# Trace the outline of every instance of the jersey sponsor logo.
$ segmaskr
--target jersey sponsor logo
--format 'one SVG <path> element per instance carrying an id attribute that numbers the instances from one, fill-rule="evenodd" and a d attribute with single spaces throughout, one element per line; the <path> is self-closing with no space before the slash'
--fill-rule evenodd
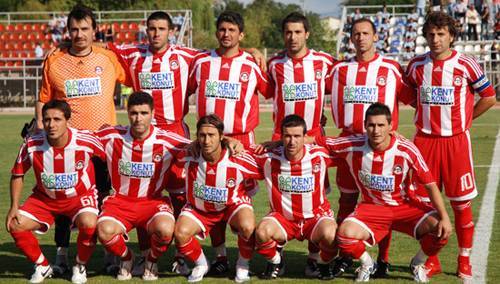
<path id="1" fill-rule="evenodd" d="M 312 82 L 310 83 L 296 83 L 284 84 L 282 85 L 283 101 L 286 102 L 304 101 L 317 99 L 317 82 Z"/>
<path id="2" fill-rule="evenodd" d="M 101 85 L 101 80 L 99 76 L 94 78 L 87 78 L 77 79 L 65 80 L 64 84 L 66 96 L 68 98 L 74 98 L 92 96 L 100 95 L 102 90 Z"/>
<path id="3" fill-rule="evenodd" d="M 50 173 L 42 172 L 40 177 L 43 185 L 46 189 L 55 190 L 63 190 L 75 187 L 78 181 L 78 172 L 64 173 Z"/>
<path id="4" fill-rule="evenodd" d="M 205 96 L 208 98 L 216 98 L 230 100 L 234 100 L 239 101 L 240 99 L 241 87 L 241 83 L 237 82 L 232 82 L 216 80 L 207 80 L 205 88 Z"/>
<path id="5" fill-rule="evenodd" d="M 315 183 L 314 176 L 312 175 L 293 176 L 278 174 L 278 187 L 280 191 L 284 192 L 295 193 L 299 194 L 308 193 L 313 191 L 315 187 Z"/>
<path id="6" fill-rule="evenodd" d="M 359 171 L 358 173 L 358 177 L 361 182 L 366 188 L 382 192 L 393 192 L 394 190 L 394 186 L 395 180 L 394 176 L 387 176 L 374 174 L 367 172 L 363 171 Z"/>
<path id="7" fill-rule="evenodd" d="M 153 176 L 154 172 L 154 163 L 146 162 L 133 162 L 120 159 L 118 163 L 118 167 L 119 171 L 120 174 L 125 176 L 137 178 L 150 178 Z"/>
<path id="8" fill-rule="evenodd" d="M 224 204 L 227 202 L 228 194 L 228 189 L 219 187 L 208 186 L 204 184 L 199 184 L 198 182 L 194 182 L 193 188 L 194 190 L 194 196 L 207 202 L 213 203 Z"/>
<path id="9" fill-rule="evenodd" d="M 170 89 L 174 88 L 174 74 L 170 72 L 139 72 L 139 80 L 141 89 L 148 90 L 153 90 L 153 89 L 157 90 Z"/>
<path id="10" fill-rule="evenodd" d="M 422 104 L 429 105 L 454 105 L 454 87 L 434 86 L 421 86 L 420 91 L 420 100 Z"/>
<path id="11" fill-rule="evenodd" d="M 350 103 L 352 104 L 357 103 L 366 104 L 370 104 L 374 103 L 378 101 L 378 87 L 374 86 L 363 86 L 351 85 L 349 86 L 345 86 L 343 92 L 343 97 L 344 103 Z"/>

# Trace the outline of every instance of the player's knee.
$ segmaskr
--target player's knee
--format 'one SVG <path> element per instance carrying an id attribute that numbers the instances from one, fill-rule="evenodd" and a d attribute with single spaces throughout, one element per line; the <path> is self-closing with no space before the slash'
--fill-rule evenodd
<path id="1" fill-rule="evenodd" d="M 97 224 L 97 217 L 95 214 L 89 213 L 81 213 L 83 214 L 79 214 L 75 221 L 76 224 L 78 228 L 95 228 Z"/>
<path id="2" fill-rule="evenodd" d="M 12 234 L 12 232 L 19 232 L 24 231 L 22 227 L 14 220 L 13 220 L 9 223 L 8 228 L 9 226 L 9 230 Z"/>
<path id="3" fill-rule="evenodd" d="M 261 243 L 269 241 L 271 238 L 272 234 L 270 226 L 267 225 L 269 224 L 265 222 L 261 222 L 257 227 L 255 230 L 255 232 L 256 240 Z"/>
<path id="4" fill-rule="evenodd" d="M 239 226 L 239 234 L 243 236 L 243 237 L 247 239 L 251 237 L 255 230 L 255 222 L 252 220 L 245 220 L 241 222 Z"/>
<path id="5" fill-rule="evenodd" d="M 153 229 L 153 234 L 154 234 L 161 238 L 171 238 L 174 232 L 174 225 L 170 223 L 164 222 L 158 222 Z"/>
<path id="6" fill-rule="evenodd" d="M 102 222 L 97 225 L 97 233 L 98 239 L 102 242 L 104 242 L 110 240 L 114 235 L 119 234 L 118 230 L 116 230 L 115 226 L 114 226 L 108 222 Z"/>
<path id="7" fill-rule="evenodd" d="M 337 231 L 337 235 L 341 235 L 345 237 L 351 238 L 355 238 L 356 237 L 355 232 L 350 223 L 351 222 L 343 222 L 340 226 Z"/>
<path id="8" fill-rule="evenodd" d="M 192 236 L 191 230 L 186 226 L 182 226 L 184 225 L 181 223 L 177 223 L 174 230 L 174 236 L 176 240 L 176 241 L 182 244 L 187 242 Z"/>

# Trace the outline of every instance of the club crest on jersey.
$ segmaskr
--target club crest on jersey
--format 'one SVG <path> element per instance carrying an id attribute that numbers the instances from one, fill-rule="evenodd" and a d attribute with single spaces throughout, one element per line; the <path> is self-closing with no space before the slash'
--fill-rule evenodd
<path id="1" fill-rule="evenodd" d="M 153 158 L 153 161 L 156 162 L 161 162 L 162 158 L 163 158 L 161 154 L 155 154 Z"/>
<path id="2" fill-rule="evenodd" d="M 456 86 L 461 86 L 462 84 L 462 77 L 460 76 L 455 76 L 453 80 L 453 84 Z"/>
<path id="3" fill-rule="evenodd" d="M 207 202 L 221 204 L 225 204 L 227 201 L 228 193 L 228 189 L 226 188 L 215 187 L 209 186 L 202 184 L 197 183 L 199 182 L 194 182 L 193 186 L 194 196 Z"/>
<path id="4" fill-rule="evenodd" d="M 245 72 L 244 72 L 240 74 L 240 80 L 243 82 L 248 82 L 249 78 L 249 74 Z"/>
<path id="5" fill-rule="evenodd" d="M 380 86 L 385 86 L 386 84 L 386 77 L 384 76 L 381 76 L 377 77 L 377 84 Z"/>
<path id="6" fill-rule="evenodd" d="M 173 73 L 169 72 L 140 72 L 138 76 L 141 89 L 148 90 L 157 90 L 170 89 L 174 88 L 174 82 Z"/>
<path id="7" fill-rule="evenodd" d="M 313 172 L 316 173 L 320 172 L 321 168 L 320 164 L 318 163 L 316 164 L 314 164 L 313 167 Z"/>
<path id="8" fill-rule="evenodd" d="M 454 105 L 454 87 L 436 86 L 420 86 L 420 100 L 422 104 L 429 105 Z"/>
<path id="9" fill-rule="evenodd" d="M 343 97 L 344 103 L 349 103 L 353 104 L 356 103 L 367 104 L 371 104 L 377 102 L 378 98 L 378 87 L 374 86 L 362 86 L 352 85 L 350 86 L 345 86 L 344 88 Z"/>
<path id="10" fill-rule="evenodd" d="M 95 68 L 95 72 L 97 75 L 101 75 L 103 72 L 103 68 L 100 66 L 96 66 Z"/>
<path id="11" fill-rule="evenodd" d="M 393 168 L 393 173 L 396 174 L 401 174 L 403 171 L 403 169 L 401 165 L 395 165 Z"/>
<path id="12" fill-rule="evenodd" d="M 144 162 L 133 162 L 120 159 L 118 163 L 118 165 L 119 173 L 122 175 L 135 178 L 149 178 L 153 176 L 154 172 L 154 163 Z"/>
<path id="13" fill-rule="evenodd" d="M 64 85 L 67 98 L 74 98 L 92 96 L 101 95 L 101 80 L 99 76 L 94 78 L 87 78 L 77 79 L 65 80 Z"/>
<path id="14" fill-rule="evenodd" d="M 230 178 L 227 182 L 227 187 L 235 187 L 236 183 L 234 179 L 232 178 Z"/>
<path id="15" fill-rule="evenodd" d="M 358 173 L 358 177 L 361 182 L 366 188 L 382 192 L 393 192 L 394 190 L 394 184 L 395 180 L 394 176 L 387 176 L 374 174 L 367 172 L 363 171 L 359 171 Z"/>
<path id="16" fill-rule="evenodd" d="M 175 70 L 179 68 L 179 64 L 178 61 L 174 60 L 170 62 L 170 68 L 171 70 Z"/>
<path id="17" fill-rule="evenodd" d="M 75 165 L 75 169 L 78 170 L 82 170 L 84 167 L 84 162 L 82 161 L 78 161 Z"/>
<path id="18" fill-rule="evenodd" d="M 208 98 L 216 98 L 228 100 L 234 100 L 239 101 L 240 99 L 241 87 L 241 83 L 237 82 L 233 82 L 217 80 L 207 80 L 205 88 L 205 96 Z"/>
<path id="19" fill-rule="evenodd" d="M 300 194 L 308 193 L 314 191 L 315 185 L 314 176 L 312 175 L 293 176 L 278 174 L 278 187 L 280 191 L 284 192 Z"/>
<path id="20" fill-rule="evenodd" d="M 46 189 L 53 190 L 62 190 L 71 188 L 75 187 L 78 181 L 78 172 L 64 173 L 50 173 L 42 172 L 40 177 L 43 185 Z"/>
<path id="21" fill-rule="evenodd" d="M 322 74 L 323 75 L 321 70 L 315 70 L 315 78 L 318 80 L 322 78 Z"/>
<path id="22" fill-rule="evenodd" d="M 300 101 L 313 100 L 317 99 L 317 82 L 312 82 L 310 83 L 295 83 L 283 84 L 282 86 L 283 102 L 293 102 Z"/>

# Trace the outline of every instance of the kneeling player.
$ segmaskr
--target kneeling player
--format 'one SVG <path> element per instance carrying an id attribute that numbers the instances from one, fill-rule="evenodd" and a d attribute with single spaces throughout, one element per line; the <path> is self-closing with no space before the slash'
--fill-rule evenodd
<path id="1" fill-rule="evenodd" d="M 363 198 L 353 213 L 346 218 L 339 228 L 337 238 L 341 256 L 361 259 L 361 266 L 358 271 L 357 281 L 368 281 L 374 270 L 375 265 L 369 254 L 365 250 L 365 245 L 371 246 L 376 244 L 386 236 L 391 229 L 405 233 L 419 240 L 422 248 L 411 261 L 411 268 L 416 282 L 427 282 L 427 272 L 424 264 L 428 256 L 436 255 L 441 248 L 446 244 L 451 231 L 451 224 L 439 191 L 428 168 L 420 153 L 413 143 L 401 137 L 397 137 L 391 134 L 391 113 L 388 107 L 380 103 L 374 103 L 367 109 L 365 119 L 366 134 L 362 136 L 351 136 L 340 138 L 315 139 L 318 144 L 323 145 L 332 153 L 345 159 L 357 185 L 361 190 Z M 419 204 L 412 203 L 405 198 L 410 182 L 410 174 L 414 176 L 421 184 L 425 184 L 434 208 Z"/>
<path id="2" fill-rule="evenodd" d="M 171 132 L 160 129 L 150 124 L 153 117 L 153 99 L 149 94 L 142 92 L 135 92 L 130 97 L 128 103 L 128 115 L 130 126 L 126 127 L 118 126 L 105 129 L 98 132 L 105 149 L 108 168 L 111 174 L 111 181 L 115 194 L 105 199 L 98 221 L 97 231 L 99 239 L 107 251 L 121 258 L 120 268 L 117 276 L 118 280 L 127 280 L 132 278 L 131 271 L 133 263 L 133 254 L 124 243 L 128 233 L 134 227 L 141 228 L 147 231 L 150 238 L 151 248 L 146 258 L 145 269 L 142 278 L 146 280 L 156 280 L 158 276 L 157 260 L 167 249 L 171 241 L 175 223 L 171 202 L 168 197 L 162 197 L 161 191 L 165 187 L 167 174 L 173 155 L 191 141 Z"/>
<path id="3" fill-rule="evenodd" d="M 52 275 L 53 271 L 47 260 L 41 251 L 37 240 L 32 232 L 45 233 L 53 223 L 56 216 L 64 215 L 71 219 L 78 229 L 76 264 L 73 268 L 72 283 L 83 283 L 87 281 L 85 265 L 89 259 L 95 246 L 95 230 L 98 211 L 97 206 L 93 164 L 89 161 L 94 157 L 104 158 L 103 149 L 99 139 L 87 132 L 69 128 L 68 123 L 71 113 L 69 105 L 63 101 L 53 100 L 43 105 L 42 116 L 44 131 L 27 138 L 22 146 L 15 164 L 12 170 L 11 185 L 11 207 L 6 219 L 6 226 L 14 239 L 16 246 L 21 249 L 28 259 L 36 264 L 35 271 L 30 280 L 31 283 L 40 283 L 46 278 Z M 24 175 L 33 165 L 37 184 L 28 198 L 20 208 L 19 203 L 24 181 Z"/>
<path id="4" fill-rule="evenodd" d="M 244 154 L 240 157 L 232 157 L 222 141 L 224 124 L 216 115 L 212 114 L 200 118 L 197 124 L 197 140 L 201 153 L 198 158 L 187 154 L 178 156 L 179 167 L 183 167 L 186 175 L 187 203 L 180 215 L 175 228 L 175 240 L 178 251 L 195 264 L 191 274 L 188 278 L 189 282 L 200 282 L 208 271 L 208 263 L 199 243 L 193 236 L 206 237 L 215 224 L 222 221 L 228 223 L 238 236 L 239 257 L 236 266 L 236 282 L 243 282 L 249 280 L 249 261 L 252 255 L 254 247 L 254 239 L 255 219 L 250 198 L 245 190 L 244 184 L 246 179 L 258 176 L 258 172 L 255 162 L 249 155 Z"/>
<path id="5" fill-rule="evenodd" d="M 324 184 L 327 167 L 333 165 L 333 159 L 324 148 L 312 145 L 304 145 L 306 130 L 305 120 L 296 115 L 289 115 L 283 119 L 281 126 L 282 140 L 283 146 L 261 155 L 256 155 L 256 160 L 266 181 L 266 185 L 271 206 L 271 211 L 258 225 L 256 231 L 257 251 L 266 258 L 269 263 L 262 277 L 266 279 L 276 278 L 282 274 L 283 260 L 276 248 L 277 243 L 283 243 L 293 239 L 302 240 L 306 239 L 317 245 L 320 249 L 318 264 L 319 270 L 319 278 L 324 280 L 333 279 L 329 264 L 335 255 L 334 246 L 336 223 L 325 193 Z"/>

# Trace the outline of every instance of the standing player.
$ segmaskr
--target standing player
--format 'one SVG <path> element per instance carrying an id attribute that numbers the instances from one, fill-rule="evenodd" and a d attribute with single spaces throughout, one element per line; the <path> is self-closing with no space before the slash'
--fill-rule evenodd
<path id="1" fill-rule="evenodd" d="M 112 52 L 102 48 L 92 46 L 96 25 L 95 17 L 91 9 L 77 5 L 72 10 L 68 16 L 67 24 L 71 40 L 71 47 L 57 51 L 48 56 L 44 63 L 42 85 L 36 108 L 37 128 L 42 129 L 42 121 L 41 110 L 44 104 L 53 99 L 60 99 L 68 102 L 72 111 L 72 116 L 69 124 L 75 128 L 95 131 L 111 125 L 116 125 L 115 105 L 113 99 L 116 81 L 124 82 L 126 76 L 116 57 Z M 71 220 L 64 218 L 57 218 L 56 223 L 55 243 L 58 248 L 54 271 L 62 274 L 67 268 L 67 252 L 70 234 L 69 227 Z M 110 188 L 108 175 L 103 162 L 98 159 L 92 159 L 96 170 L 96 185 L 100 195 L 106 195 Z"/>
<path id="2" fill-rule="evenodd" d="M 337 127 L 342 130 L 339 136 L 345 136 L 364 133 L 364 116 L 367 109 L 372 103 L 379 102 L 386 104 L 390 108 L 393 119 L 393 130 L 397 130 L 398 122 L 398 102 L 404 99 L 403 95 L 410 90 L 402 80 L 402 67 L 395 61 L 384 57 L 376 52 L 375 44 L 378 39 L 375 26 L 371 20 L 364 18 L 354 21 L 351 30 L 351 38 L 356 50 L 356 56 L 352 58 L 335 64 L 332 71 L 327 80 L 328 93 L 331 88 L 332 97 L 331 102 L 333 119 Z M 336 181 L 340 190 L 339 209 L 337 220 L 339 224 L 352 212 L 356 206 L 359 194 L 359 190 L 350 173 L 347 163 L 340 159 L 338 167 Z M 374 277 L 383 277 L 387 275 L 389 266 L 388 259 L 391 233 L 379 244 L 379 254 L 377 262 L 377 271 Z M 337 259 L 334 271 L 338 276 L 351 265 L 352 261 L 348 259 Z M 404 103 L 408 103 L 411 98 L 407 98 Z"/>
<path id="3" fill-rule="evenodd" d="M 453 18 L 444 13 L 436 12 L 428 15 L 424 24 L 423 31 L 431 52 L 416 57 L 409 63 L 406 76 L 408 82 L 416 91 L 416 106 L 415 121 L 417 132 L 413 141 L 420 150 L 439 186 L 443 185 L 454 212 L 459 251 L 457 273 L 459 277 L 469 281 L 472 277 L 472 270 L 469 258 L 472 247 L 474 228 L 471 204 L 472 199 L 477 195 L 469 130 L 472 124 L 472 120 L 478 117 L 495 104 L 495 91 L 479 66 L 473 58 L 455 51 L 451 47 L 454 40 L 457 35 Z M 429 276 L 441 271 L 439 260 L 435 257 L 428 260 L 426 266 L 430 269 Z M 427 201 L 423 187 L 419 186 L 416 192 L 417 196 L 423 197 Z M 478 101 L 474 103 L 474 92 L 478 92 L 480 96 Z"/>
<path id="4" fill-rule="evenodd" d="M 153 117 L 153 99 L 149 94 L 142 92 L 136 92 L 131 95 L 128 101 L 127 109 L 130 126 L 126 127 L 118 126 L 101 130 L 98 134 L 104 146 L 108 168 L 110 169 L 111 181 L 115 194 L 106 198 L 102 207 L 102 212 L 99 217 L 97 229 L 99 239 L 107 251 L 121 258 L 122 262 L 117 276 L 117 280 L 128 280 L 132 277 L 131 272 L 133 261 L 133 254 L 125 245 L 128 231 L 135 227 L 140 227 L 148 233 L 151 247 L 146 258 L 144 273 L 142 277 L 145 280 L 158 280 L 158 273 L 157 260 L 167 249 L 171 241 L 175 222 L 172 206 L 168 197 L 162 197 L 161 193 L 165 186 L 167 175 L 173 156 L 177 152 L 190 141 L 172 132 L 162 130 L 151 125 L 151 121 Z"/>
<path id="5" fill-rule="evenodd" d="M 259 100 L 257 90 L 262 94 L 266 94 L 268 82 L 265 76 L 250 54 L 240 49 L 240 42 L 244 36 L 244 21 L 240 14 L 233 12 L 226 11 L 219 16 L 216 23 L 216 36 L 219 43 L 219 48 L 201 53 L 193 61 L 188 90 L 196 95 L 197 118 L 214 113 L 224 121 L 224 135 L 239 140 L 246 148 L 255 143 L 254 129 L 259 123 Z M 224 243 L 225 239 L 226 224 L 222 222 L 215 226 L 210 235 L 215 249 L 217 258 L 211 265 L 208 275 L 215 275 L 227 272 L 228 266 Z M 255 180 L 247 179 L 245 183 L 248 190 L 258 191 L 258 185 Z"/>
<path id="6" fill-rule="evenodd" d="M 326 196 L 324 183 L 328 167 L 333 165 L 333 159 L 324 148 L 311 145 L 304 145 L 304 141 L 307 127 L 304 119 L 297 115 L 289 115 L 282 120 L 280 132 L 283 146 L 264 154 L 254 156 L 260 168 L 261 178 L 265 178 L 271 211 L 258 225 L 256 231 L 257 251 L 268 260 L 268 265 L 261 278 L 268 279 L 273 279 L 283 274 L 283 261 L 282 256 L 277 250 L 277 243 L 285 243 L 290 240 L 296 239 L 301 241 L 305 239 L 320 248 L 317 266 L 319 271 L 318 277 L 323 280 L 333 279 L 333 275 L 329 264 L 336 254 L 334 247 L 336 224 L 333 214 Z"/>
<path id="7" fill-rule="evenodd" d="M 323 113 L 325 90 L 325 78 L 330 71 L 334 61 L 333 57 L 326 53 L 313 50 L 307 47 L 307 40 L 310 34 L 310 25 L 306 17 L 299 13 L 293 12 L 282 21 L 282 31 L 286 49 L 268 62 L 268 69 L 271 87 L 271 92 L 267 95 L 273 98 L 274 111 L 273 115 L 274 123 L 273 140 L 280 140 L 281 136 L 280 129 L 281 122 L 285 116 L 292 114 L 300 115 L 306 122 L 307 134 L 311 136 L 320 136 L 325 134 L 321 124 Z M 318 271 L 316 265 L 319 249 L 312 244 L 309 244 L 309 255 L 305 272 L 307 276 L 317 276 Z M 329 189 L 328 176 L 325 187 Z"/>
<path id="8" fill-rule="evenodd" d="M 223 137 L 224 123 L 214 114 L 201 117 L 197 124 L 197 140 L 201 153 L 198 158 L 188 155 L 179 156 L 179 167 L 184 168 L 187 188 L 187 202 L 176 223 L 175 232 L 176 245 L 179 252 L 196 265 L 188 279 L 189 282 L 200 282 L 208 271 L 208 264 L 199 243 L 193 236 L 206 237 L 215 224 L 226 221 L 238 235 L 239 258 L 236 264 L 236 274 L 235 281 L 239 283 L 249 280 L 249 261 L 252 255 L 254 247 L 254 240 L 255 219 L 251 202 L 245 183 L 245 179 L 257 176 L 258 172 L 255 162 L 250 156 L 244 154 L 239 157 L 230 156 L 230 152 L 222 141 Z"/>
<path id="9" fill-rule="evenodd" d="M 446 244 L 451 231 L 451 224 L 439 191 L 428 168 L 418 150 L 411 142 L 405 139 L 391 134 L 392 129 L 391 111 L 389 107 L 381 103 L 374 103 L 366 110 L 365 123 L 366 134 L 361 136 L 351 136 L 332 139 L 328 138 L 316 139 L 319 144 L 325 146 L 331 153 L 339 156 L 347 162 L 350 171 L 362 193 L 362 202 L 356 207 L 355 211 L 348 216 L 339 227 L 337 238 L 341 255 L 362 260 L 356 281 L 368 281 L 375 268 L 375 264 L 365 249 L 365 245 L 373 246 L 388 234 L 391 229 L 405 233 L 419 240 L 422 248 L 412 260 L 410 266 L 416 282 L 428 282 L 424 264 L 427 256 L 434 255 Z M 434 208 L 416 203 L 410 203 L 406 197 L 410 182 L 410 174 L 423 184 L 428 192 Z"/>
<path id="10" fill-rule="evenodd" d="M 47 232 L 50 227 L 54 222 L 54 216 L 63 215 L 68 217 L 78 229 L 76 264 L 73 268 L 72 283 L 85 283 L 87 279 L 85 266 L 91 255 L 95 246 L 95 231 L 98 211 L 94 178 L 94 166 L 90 161 L 93 156 L 104 160 L 104 154 L 102 145 L 98 139 L 89 133 L 68 127 L 71 113 L 68 103 L 58 100 L 48 101 L 43 107 L 41 113 L 44 130 L 27 138 L 22 146 L 12 172 L 10 188 L 11 192 L 11 207 L 7 215 L 6 222 L 7 229 L 11 234 L 17 246 L 35 266 L 35 271 L 30 280 L 31 283 L 40 283 L 46 278 L 51 276 L 54 271 L 40 249 L 39 244 L 32 231 L 43 234 Z M 31 166 L 34 170 L 36 182 L 33 192 L 23 204 L 19 206 L 21 194 L 24 182 L 24 176 Z"/>

